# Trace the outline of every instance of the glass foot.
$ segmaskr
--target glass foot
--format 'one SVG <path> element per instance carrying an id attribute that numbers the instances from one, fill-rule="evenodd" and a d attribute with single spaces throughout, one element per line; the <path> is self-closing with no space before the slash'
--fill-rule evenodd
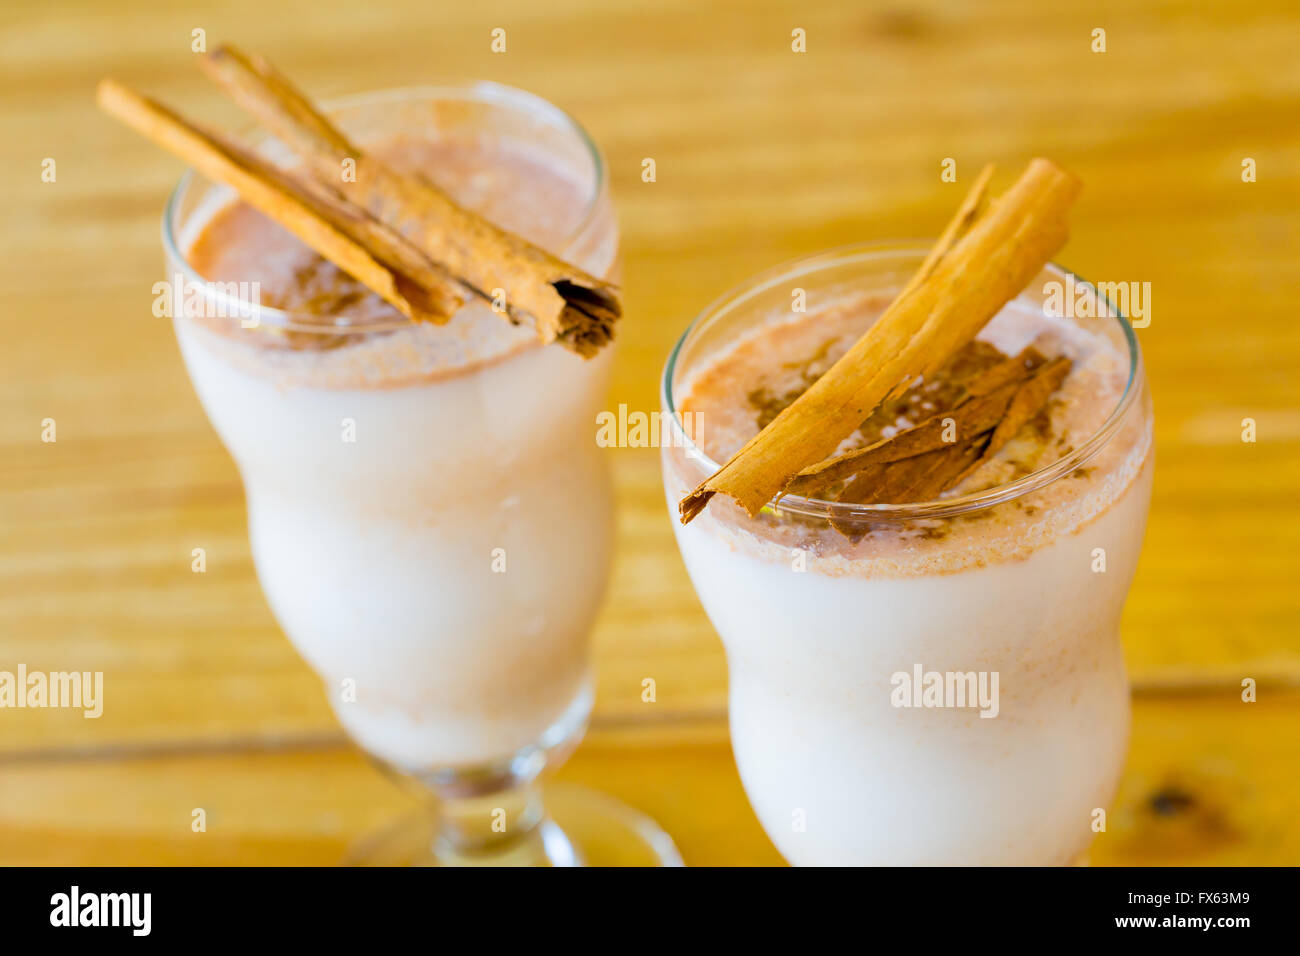
<path id="1" fill-rule="evenodd" d="M 603 793 L 571 785 L 556 784 L 543 787 L 546 818 L 519 842 L 488 854 L 465 856 L 439 844 L 437 816 L 427 813 L 414 813 L 354 844 L 342 862 L 347 866 L 684 866 L 683 862 L 670 837 L 649 818 Z"/>

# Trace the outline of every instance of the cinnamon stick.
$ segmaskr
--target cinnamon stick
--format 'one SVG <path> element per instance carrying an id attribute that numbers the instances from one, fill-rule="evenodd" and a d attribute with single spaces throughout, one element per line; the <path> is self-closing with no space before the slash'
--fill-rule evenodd
<path id="1" fill-rule="evenodd" d="M 904 468 L 886 468 L 883 480 L 868 482 L 855 482 L 838 497 L 836 501 L 869 504 L 889 504 L 931 500 L 951 484 L 957 475 L 979 457 L 986 434 L 951 444 L 927 454 L 924 459 L 909 459 Z"/>
<path id="2" fill-rule="evenodd" d="M 826 460 L 796 476 L 787 488 L 787 492 L 807 496 L 817 496 L 830 485 L 851 478 L 869 468 L 886 465 L 951 447 L 992 431 L 1003 418 L 1019 387 L 1019 383 L 1009 383 L 988 394 L 973 398 L 954 408 L 938 413 L 925 421 L 892 437 Z M 946 440 L 945 435 L 950 432 L 956 435 L 954 439 Z"/>
<path id="3" fill-rule="evenodd" d="M 410 319 L 445 323 L 464 300 L 450 278 L 403 239 L 353 205 L 313 183 L 293 177 L 257 155 L 190 122 L 154 100 L 136 93 L 114 80 L 105 79 L 97 88 L 97 102 L 105 111 L 195 167 L 207 177 L 230 186 L 253 207 L 286 227 L 312 249 L 359 280 Z"/>
<path id="4" fill-rule="evenodd" d="M 1026 381 L 1019 385 L 1004 414 L 978 457 L 952 479 L 950 485 L 956 485 L 1006 445 L 1044 406 L 1050 397 L 1062 384 L 1072 365 L 1068 358 L 1058 357 L 1047 363 Z"/>
<path id="5" fill-rule="evenodd" d="M 439 264 L 483 298 L 493 301 L 497 288 L 505 291 L 506 310 L 513 321 L 530 323 L 544 343 L 555 341 L 587 357 L 609 342 L 622 309 L 612 285 L 556 258 L 546 251 L 468 211 L 423 177 L 398 171 L 360 150 L 265 59 L 224 45 L 199 60 L 205 71 L 251 114 L 288 145 L 320 180 L 333 183 L 360 207 L 407 238 L 431 260 Z M 355 162 L 355 181 L 341 182 L 343 162 Z"/>
<path id="6" fill-rule="evenodd" d="M 986 164 L 977 176 L 962 203 L 919 268 L 900 292 L 899 297 L 910 292 L 926 280 L 959 239 L 966 234 L 987 205 L 987 189 L 995 169 L 994 164 Z"/>
<path id="7" fill-rule="evenodd" d="M 1066 212 L 1081 189 L 1078 179 L 1046 159 L 1034 159 L 1015 185 L 986 211 L 969 212 L 970 198 L 944 233 L 960 236 L 923 270 L 924 277 L 909 284 L 868 331 L 836 364 L 708 479 L 678 503 L 683 524 L 692 520 L 718 491 L 728 495 L 754 516 L 803 469 L 827 457 L 880 403 L 906 389 L 918 376 L 930 375 L 979 331 L 1006 302 L 1019 293 L 1067 239 Z M 982 185 L 978 181 L 971 194 L 982 197 Z"/>
<path id="8" fill-rule="evenodd" d="M 947 443 L 935 439 L 931 420 L 872 447 L 882 449 L 902 438 L 904 447 L 916 453 L 900 459 L 877 453 L 860 456 L 856 462 L 867 465 L 855 474 L 846 470 L 845 461 L 852 463 L 851 453 L 832 460 L 809 478 L 813 492 L 829 483 L 828 476 L 834 474 L 838 479 L 853 478 L 834 500 L 860 504 L 891 504 L 930 500 L 957 485 L 1005 446 L 1044 406 L 1072 368 L 1069 358 L 1059 357 L 1045 363 L 1022 379 L 1000 385 L 991 392 L 963 401 L 959 406 L 938 414 L 935 419 L 952 418 L 955 424 L 956 441 Z M 910 432 L 920 433 L 915 441 L 906 440 Z"/>
<path id="9" fill-rule="evenodd" d="M 963 383 L 964 398 L 986 394 L 1008 383 L 1024 381 L 1047 361 L 1034 345 L 1029 345 L 1014 357 L 996 363 L 978 373 Z"/>
<path id="10" fill-rule="evenodd" d="M 1045 359 L 1031 346 L 1015 357 L 1006 359 L 981 372 L 964 385 L 965 396 L 956 406 L 939 412 L 910 428 L 861 448 L 851 450 L 805 469 L 792 480 L 786 491 L 805 496 L 816 496 L 829 486 L 857 475 L 869 467 L 886 464 L 951 446 L 954 442 L 945 439 L 950 429 L 960 442 L 995 429 L 1004 416 L 1020 386 Z"/>

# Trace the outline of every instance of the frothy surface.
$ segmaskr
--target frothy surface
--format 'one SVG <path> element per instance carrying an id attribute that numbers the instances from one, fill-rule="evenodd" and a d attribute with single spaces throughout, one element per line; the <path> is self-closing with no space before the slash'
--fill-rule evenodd
<path id="1" fill-rule="evenodd" d="M 265 325 L 257 335 L 238 328 L 238 322 L 205 323 L 229 341 L 210 343 L 238 365 L 285 382 L 337 387 L 389 387 L 461 372 L 537 345 L 535 334 L 525 326 L 513 326 L 480 301 L 469 301 L 445 326 L 414 322 L 395 331 L 361 334 L 274 333 Z M 457 138 L 433 141 L 399 137 L 371 149 L 394 166 L 421 173 L 469 209 L 555 253 L 582 224 L 591 202 L 591 186 L 537 150 L 521 144 L 487 139 Z M 237 199 L 217 209 L 193 231 L 187 258 L 204 279 L 220 282 L 257 282 L 262 305 L 293 312 L 298 323 L 320 316 L 332 322 L 341 315 L 354 322 L 404 322 L 402 315 L 372 292 L 313 251 L 277 223 Z M 602 273 L 611 265 L 606 261 L 593 264 Z"/>
<path id="2" fill-rule="evenodd" d="M 804 548 L 816 556 L 815 569 L 827 574 L 904 575 L 950 572 L 999 560 L 1019 558 L 1094 519 L 1125 493 L 1149 455 L 1149 419 L 1134 410 L 1118 433 L 1092 459 L 1066 477 L 1011 502 L 952 518 L 877 522 L 856 545 L 821 520 L 797 515 L 748 517 L 728 499 L 718 495 L 696 522 L 705 521 L 708 531 L 727 540 L 733 547 L 788 563 L 791 548 Z M 836 305 L 811 315 L 782 316 L 757 327 L 699 365 L 680 386 L 680 411 L 694 413 L 700 446 L 715 461 L 724 461 L 760 430 L 776 406 L 787 403 L 845 352 L 879 314 L 889 300 L 875 293 L 847 297 Z M 1128 376 L 1128 360 L 1109 339 L 1066 320 L 1049 317 L 1030 303 L 1016 302 L 1003 309 L 978 336 L 1008 355 L 1032 344 L 1047 356 L 1065 355 L 1074 362 L 1070 373 L 1034 428 L 1028 427 L 944 497 L 989 489 L 1045 467 L 1082 445 L 1101 428 L 1122 397 Z M 673 455 L 672 469 L 684 493 L 706 474 L 682 455 Z M 881 432 L 887 436 L 911 423 L 901 420 Z M 840 450 L 862 443 L 861 436 L 850 436 Z"/>

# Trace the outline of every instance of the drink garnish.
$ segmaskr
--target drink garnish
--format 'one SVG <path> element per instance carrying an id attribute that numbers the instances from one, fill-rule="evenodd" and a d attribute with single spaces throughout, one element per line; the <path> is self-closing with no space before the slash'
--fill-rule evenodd
<path id="1" fill-rule="evenodd" d="M 880 317 L 835 364 L 678 505 L 683 524 L 697 516 L 717 492 L 723 492 L 754 516 L 806 470 L 828 459 L 878 407 L 939 370 L 982 329 L 994 315 L 1026 286 L 1067 240 L 1066 213 L 1082 188 L 1078 179 L 1047 159 L 1034 159 L 1013 187 L 992 204 L 985 202 L 992 167 L 985 168 L 924 263 Z M 931 495 L 967 474 L 983 460 L 999 429 L 997 424 L 977 436 L 962 434 L 960 443 L 907 457 L 905 473 L 896 479 L 909 495 Z M 1056 380 L 1058 367 L 1018 403 L 1013 402 L 1020 389 L 1003 387 L 1007 400 L 998 415 L 1005 416 L 1014 405 L 1018 417 L 1045 385 Z"/>
<path id="2" fill-rule="evenodd" d="M 487 300 L 509 321 L 531 325 L 539 337 L 589 358 L 610 341 L 621 310 L 615 287 L 476 215 L 419 174 L 396 170 L 357 147 L 266 60 L 223 46 L 200 59 L 205 71 L 297 156 L 303 167 L 289 170 L 223 136 L 202 129 L 166 107 L 108 78 L 99 84 L 98 103 L 107 112 L 196 167 L 202 173 L 235 189 L 249 204 L 286 227 L 311 248 L 374 291 L 408 318 L 442 324 L 471 295 Z"/>

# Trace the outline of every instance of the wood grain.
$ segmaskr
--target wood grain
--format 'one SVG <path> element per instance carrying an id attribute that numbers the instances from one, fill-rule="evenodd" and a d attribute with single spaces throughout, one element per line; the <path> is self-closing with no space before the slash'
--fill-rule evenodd
<path id="1" fill-rule="evenodd" d="M 32 757 L 1 766 L 7 786 L 0 788 L 0 845 L 5 863 L 43 865 L 101 862 L 177 865 L 334 865 L 366 835 L 418 810 L 418 804 L 351 749 L 319 741 L 311 746 L 203 750 L 193 747 L 45 759 Z M 1293 730 L 1300 715 L 1300 694 L 1269 692 L 1256 704 L 1244 704 L 1231 694 L 1191 693 L 1138 700 L 1127 776 L 1088 855 L 1091 865 L 1294 865 L 1300 862 L 1300 835 L 1294 821 L 1293 784 L 1300 771 L 1300 744 Z M 559 780 L 600 789 L 654 817 L 672 834 L 688 865 L 780 865 L 781 860 L 747 804 L 721 721 L 677 721 L 670 725 L 651 723 L 593 733 L 559 774 Z M 190 828 L 195 807 L 205 810 L 207 830 L 197 834 Z"/>
<path id="2" fill-rule="evenodd" d="M 1129 667 L 1138 688 L 1163 694 L 1190 688 L 1231 694 L 1246 675 L 1271 685 L 1300 684 L 1300 528 L 1295 503 L 1300 481 L 1300 324 L 1293 319 L 1300 269 L 1300 76 L 1293 4 L 1160 1 L 1095 9 L 1083 0 L 894 6 L 563 1 L 557 4 L 292 3 L 275 19 L 250 0 L 199 13 L 133 1 L 77 1 L 0 12 L 0 171 L 8 227 L 0 233 L 0 667 L 104 670 L 109 694 L 102 720 L 56 711 L 0 711 L 1 861 L 327 861 L 383 792 L 352 754 L 294 749 L 339 739 L 315 680 L 276 629 L 252 573 L 239 477 L 193 397 L 168 326 L 148 311 L 161 267 L 157 220 L 180 165 L 95 113 L 93 83 L 107 73 L 220 125 L 239 121 L 192 63 L 191 30 L 264 51 L 315 96 L 482 76 L 532 90 L 572 111 L 605 149 L 624 236 L 626 311 L 610 408 L 657 409 L 658 376 L 669 347 L 694 314 L 728 287 L 783 260 L 859 239 L 932 236 L 985 161 L 1018 170 L 1031 155 L 1051 155 L 1086 181 L 1063 260 L 1087 278 L 1153 283 L 1153 323 L 1139 333 L 1156 401 L 1158 473 L 1145 550 L 1123 623 Z M 566 773 L 619 792 L 629 778 L 657 779 L 669 796 L 681 774 L 705 775 L 744 817 L 725 744 L 656 744 L 676 723 L 719 722 L 725 710 L 725 659 L 677 558 L 653 450 L 609 450 L 619 495 L 619 548 L 611 593 L 597 629 L 598 728 L 642 722 L 641 679 L 656 678 L 660 702 L 632 756 L 584 750 Z M 1212 760 L 1245 760 L 1249 796 L 1226 787 L 1221 797 L 1236 840 L 1135 812 L 1128 839 L 1099 840 L 1096 862 L 1296 860 L 1295 760 L 1278 715 L 1272 737 L 1227 737 L 1203 696 L 1148 699 L 1149 734 L 1137 736 L 1124 801 L 1177 774 L 1214 786 Z M 770 848 L 739 822 L 733 839 L 701 798 L 654 804 L 696 861 L 772 862 Z M 152 828 L 165 780 L 175 789 L 221 787 L 240 835 L 197 844 Z M 297 799 L 346 816 L 326 836 L 301 830 Z M 170 756 L 97 764 L 75 761 L 123 747 L 164 747 Z M 507 28 L 507 53 L 490 53 L 489 30 Z M 958 184 L 938 181 L 943 158 L 958 160 Z M 191 548 L 207 548 L 208 572 L 190 572 Z M 792 28 L 807 30 L 808 53 L 790 52 Z M 1089 52 L 1093 28 L 1107 30 L 1107 53 Z M 1242 158 L 1257 160 L 1258 182 L 1241 181 Z M 1258 442 L 1241 442 L 1242 419 L 1257 421 Z M 57 420 L 57 443 L 40 441 L 44 418 Z M 277 748 L 251 756 L 219 750 L 252 744 Z M 645 157 L 657 160 L 657 182 L 640 181 Z M 44 159 L 56 161 L 57 181 L 41 182 Z M 1239 814 L 1267 806 L 1259 825 Z"/>

